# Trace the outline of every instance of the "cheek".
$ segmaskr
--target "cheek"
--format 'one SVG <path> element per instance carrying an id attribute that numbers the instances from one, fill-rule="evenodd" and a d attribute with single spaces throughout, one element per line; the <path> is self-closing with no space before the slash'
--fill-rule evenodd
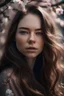
<path id="1" fill-rule="evenodd" d="M 23 45 L 23 40 L 19 38 L 16 39 L 16 44 L 19 45 Z"/>
<path id="2" fill-rule="evenodd" d="M 43 50 L 44 44 L 44 40 L 42 39 L 41 38 L 38 42 L 40 50 Z"/>
<path id="3" fill-rule="evenodd" d="M 16 39 L 16 45 L 18 49 L 19 50 L 20 50 L 24 47 L 25 41 L 24 39 L 19 36 L 17 36 Z"/>

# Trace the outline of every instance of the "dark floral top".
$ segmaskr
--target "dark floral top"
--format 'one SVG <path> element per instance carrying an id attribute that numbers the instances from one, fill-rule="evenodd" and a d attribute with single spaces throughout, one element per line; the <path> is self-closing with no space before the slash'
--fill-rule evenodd
<path id="1" fill-rule="evenodd" d="M 16 83 L 15 77 L 12 75 L 10 74 L 12 74 L 12 70 L 10 69 L 6 69 L 8 70 L 3 70 L 5 71 L 1 72 L 0 77 L 0 96 L 27 96 L 23 94 L 22 89 L 21 91 L 19 87 Z"/>

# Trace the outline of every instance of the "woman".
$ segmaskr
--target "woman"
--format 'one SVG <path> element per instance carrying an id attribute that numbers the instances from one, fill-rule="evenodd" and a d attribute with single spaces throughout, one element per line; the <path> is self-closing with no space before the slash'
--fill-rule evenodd
<path id="1" fill-rule="evenodd" d="M 57 34 L 57 38 L 56 36 L 56 29 L 52 21 L 51 17 L 45 8 L 41 8 L 40 6 L 36 6 L 31 4 L 29 4 L 26 9 L 26 11 L 18 11 L 15 16 L 13 21 L 8 32 L 6 43 L 3 55 L 1 59 L 0 72 L 0 92 L 1 96 L 62 96 L 61 77 L 61 70 L 60 59 L 63 48 L 61 45 L 61 43 Z"/>

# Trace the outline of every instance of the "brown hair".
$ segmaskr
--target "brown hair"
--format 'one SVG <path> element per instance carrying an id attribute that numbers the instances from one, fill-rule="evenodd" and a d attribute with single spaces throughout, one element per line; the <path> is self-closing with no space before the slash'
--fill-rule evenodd
<path id="1" fill-rule="evenodd" d="M 41 54 L 41 58 L 38 60 L 41 60 L 42 66 L 41 70 L 40 83 L 37 82 L 39 81 L 36 81 L 35 77 L 32 71 L 29 67 L 25 60 L 23 55 L 17 50 L 15 40 L 14 40 L 18 24 L 21 18 L 22 19 L 26 14 L 20 11 L 18 11 L 14 18 L 13 22 L 12 23 L 8 32 L 7 38 L 5 46 L 3 55 L 1 61 L 1 66 L 0 68 L 4 69 L 6 66 L 6 68 L 8 67 L 12 67 L 17 77 L 18 75 L 17 80 L 19 85 L 22 90 L 27 92 L 29 96 L 61 96 L 61 76 L 62 70 L 59 69 L 61 65 L 60 62 L 61 54 L 63 50 L 63 48 L 61 44 L 60 37 L 59 39 L 58 33 L 56 36 L 57 31 L 55 27 L 55 23 L 53 23 L 51 17 L 48 12 L 44 9 L 40 7 L 38 8 L 34 6 L 29 6 L 27 9 L 27 14 L 30 13 L 38 15 L 40 17 L 42 30 L 43 33 L 44 43 L 45 41 L 44 46 L 43 52 L 38 56 L 38 59 Z"/>

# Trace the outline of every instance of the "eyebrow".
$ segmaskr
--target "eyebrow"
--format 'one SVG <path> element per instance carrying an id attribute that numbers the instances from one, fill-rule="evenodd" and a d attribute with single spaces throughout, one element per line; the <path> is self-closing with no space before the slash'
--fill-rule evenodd
<path id="1" fill-rule="evenodd" d="M 31 30 L 29 28 L 23 27 L 19 27 L 19 29 Z M 39 28 L 37 29 L 35 29 L 35 31 L 39 31 L 43 29 Z"/>

